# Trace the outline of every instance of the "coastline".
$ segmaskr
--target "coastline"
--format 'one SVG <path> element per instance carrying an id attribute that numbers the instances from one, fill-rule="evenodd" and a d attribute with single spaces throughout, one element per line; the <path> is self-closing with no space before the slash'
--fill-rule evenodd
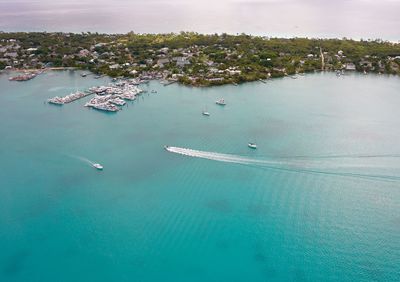
<path id="1" fill-rule="evenodd" d="M 266 83 L 276 79 L 290 77 L 296 79 L 300 76 L 304 76 L 308 74 L 321 73 L 334 73 L 338 74 L 338 70 L 316 70 L 309 72 L 298 73 L 292 74 L 286 74 L 279 76 L 263 78 L 258 78 L 237 82 L 230 80 L 223 81 L 217 84 L 185 83 L 181 81 L 177 80 L 166 80 L 163 78 L 157 78 L 147 79 L 143 81 L 159 81 L 165 88 L 171 84 L 176 83 L 182 86 L 198 88 L 206 88 L 213 87 L 230 85 L 234 86 L 238 86 L 246 83 L 255 82 L 260 81 L 258 82 Z M 48 67 L 50 68 L 38 69 L 13 69 L 1 70 L 0 74 L 6 74 L 7 72 L 28 73 L 35 73 L 40 74 L 47 71 L 80 71 L 87 72 L 92 75 L 96 75 L 107 76 L 114 80 L 118 80 L 141 79 L 137 77 L 126 76 L 112 77 L 106 74 L 99 74 L 92 72 L 88 69 L 85 69 L 73 67 Z M 355 70 L 356 71 L 349 71 L 341 72 L 339 76 L 345 76 L 354 73 L 367 75 L 370 74 L 380 75 L 384 75 L 384 74 L 375 72 L 367 73 Z M 400 75 L 396 74 L 385 74 L 387 75 L 393 75 L 400 78 Z"/>
<path id="2" fill-rule="evenodd" d="M 151 80 L 155 79 L 165 81 L 165 85 L 176 82 L 195 87 L 203 87 L 229 84 L 236 85 L 246 82 L 296 75 L 300 73 L 310 73 L 318 71 L 325 71 L 393 74 L 400 75 L 400 45 L 380 40 L 356 41 L 349 39 L 270 38 L 243 34 L 239 35 L 217 34 L 209 35 L 190 32 L 167 34 L 137 34 L 133 33 L 113 35 L 84 33 L 80 34 L 67 33 L 0 33 L 1 46 L 0 57 L 0 69 L 9 69 L 26 72 L 33 72 L 37 70 L 54 70 L 77 69 L 115 78 L 132 78 L 140 80 Z"/>

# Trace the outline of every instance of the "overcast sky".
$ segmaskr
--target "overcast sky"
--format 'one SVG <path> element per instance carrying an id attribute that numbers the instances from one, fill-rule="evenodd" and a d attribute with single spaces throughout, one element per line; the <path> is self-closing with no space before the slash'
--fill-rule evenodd
<path id="1" fill-rule="evenodd" d="M 108 33 L 133 31 L 157 33 L 162 32 L 194 31 L 206 33 L 225 32 L 236 34 L 242 32 L 259 35 L 275 36 L 340 37 L 348 37 L 358 39 L 380 38 L 398 42 L 400 38 L 400 0 L 248 0 L 202 0 L 198 1 L 190 0 L 60 0 L 0 0 L 0 30 L 7 31 L 70 31 L 74 32 L 89 31 L 108 32 Z"/>

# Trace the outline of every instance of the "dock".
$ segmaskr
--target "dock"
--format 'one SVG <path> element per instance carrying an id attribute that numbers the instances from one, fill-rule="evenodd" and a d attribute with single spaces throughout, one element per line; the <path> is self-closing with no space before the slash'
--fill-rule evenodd
<path id="1" fill-rule="evenodd" d="M 36 77 L 37 75 L 37 73 L 25 73 L 25 74 L 12 77 L 9 78 L 9 81 L 20 81 L 18 82 L 26 81 L 30 80 Z"/>
<path id="2" fill-rule="evenodd" d="M 92 95 L 92 93 L 90 92 L 82 92 L 78 91 L 74 93 L 72 93 L 64 97 L 60 97 L 58 96 L 48 99 L 47 102 L 51 104 L 63 105 L 64 104 L 70 103 L 77 100 L 87 96 Z"/>
<path id="3" fill-rule="evenodd" d="M 167 80 L 160 82 L 164 85 L 162 86 L 168 86 L 172 84 L 177 82 L 177 80 Z"/>

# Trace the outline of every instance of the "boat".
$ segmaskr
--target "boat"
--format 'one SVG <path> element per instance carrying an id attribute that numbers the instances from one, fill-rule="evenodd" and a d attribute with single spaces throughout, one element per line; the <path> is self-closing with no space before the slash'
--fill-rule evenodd
<path id="1" fill-rule="evenodd" d="M 169 150 L 169 146 L 167 144 L 166 146 L 165 144 L 164 149 L 168 151 Z"/>
<path id="2" fill-rule="evenodd" d="M 206 116 L 210 116 L 210 114 L 207 109 L 207 107 L 204 107 L 206 108 L 202 111 L 202 115 Z"/>
<path id="3" fill-rule="evenodd" d="M 118 106 L 123 106 L 127 103 L 124 100 L 118 97 L 113 99 L 108 100 L 109 102 Z"/>
<path id="4" fill-rule="evenodd" d="M 225 106 L 226 104 L 225 100 L 224 99 L 220 99 L 215 102 L 217 105 Z"/>
<path id="5" fill-rule="evenodd" d="M 252 149 L 257 149 L 257 147 L 256 143 L 254 143 L 250 142 L 249 144 L 248 142 L 248 147 Z"/>
<path id="6" fill-rule="evenodd" d="M 95 163 L 91 165 L 98 170 L 103 170 L 103 166 L 102 165 L 98 163 Z"/>
<path id="7" fill-rule="evenodd" d="M 57 96 L 53 98 L 47 100 L 48 103 L 56 105 L 64 105 L 65 102 L 63 98 Z"/>

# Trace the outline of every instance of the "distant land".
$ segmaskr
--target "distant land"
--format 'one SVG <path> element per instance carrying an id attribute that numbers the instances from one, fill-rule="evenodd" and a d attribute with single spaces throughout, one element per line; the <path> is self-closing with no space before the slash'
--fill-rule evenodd
<path id="1" fill-rule="evenodd" d="M 125 33 L 132 31 L 139 33 L 164 33 L 186 31 L 192 31 L 208 34 L 225 32 L 231 34 L 243 33 L 261 36 L 281 37 L 285 38 L 300 37 L 333 38 L 374 39 L 378 38 L 395 42 L 400 41 L 400 19 L 399 15 L 400 7 L 400 1 L 394 0 L 343 0 L 327 1 L 305 0 L 205 0 L 200 1 L 192 0 L 84 0 L 1 0 L 0 5 L 0 30 L 8 32 L 26 31 L 35 32 L 80 32 L 85 31 L 107 33 Z"/>
<path id="2" fill-rule="evenodd" d="M 0 69 L 26 70 L 51 68 L 77 68 L 90 71 L 100 75 L 108 75 L 112 77 L 129 77 L 141 79 L 162 79 L 166 81 L 195 86 L 206 86 L 242 83 L 248 81 L 264 80 L 275 77 L 292 76 L 308 72 L 323 71 L 335 71 L 340 75 L 345 71 L 400 75 L 400 44 L 379 40 L 358 41 L 347 39 L 274 38 L 242 34 L 238 35 L 220 34 L 202 34 L 191 32 L 160 34 L 138 34 L 134 33 L 118 34 L 80 33 L 17 32 L 15 33 L 0 33 Z"/>

